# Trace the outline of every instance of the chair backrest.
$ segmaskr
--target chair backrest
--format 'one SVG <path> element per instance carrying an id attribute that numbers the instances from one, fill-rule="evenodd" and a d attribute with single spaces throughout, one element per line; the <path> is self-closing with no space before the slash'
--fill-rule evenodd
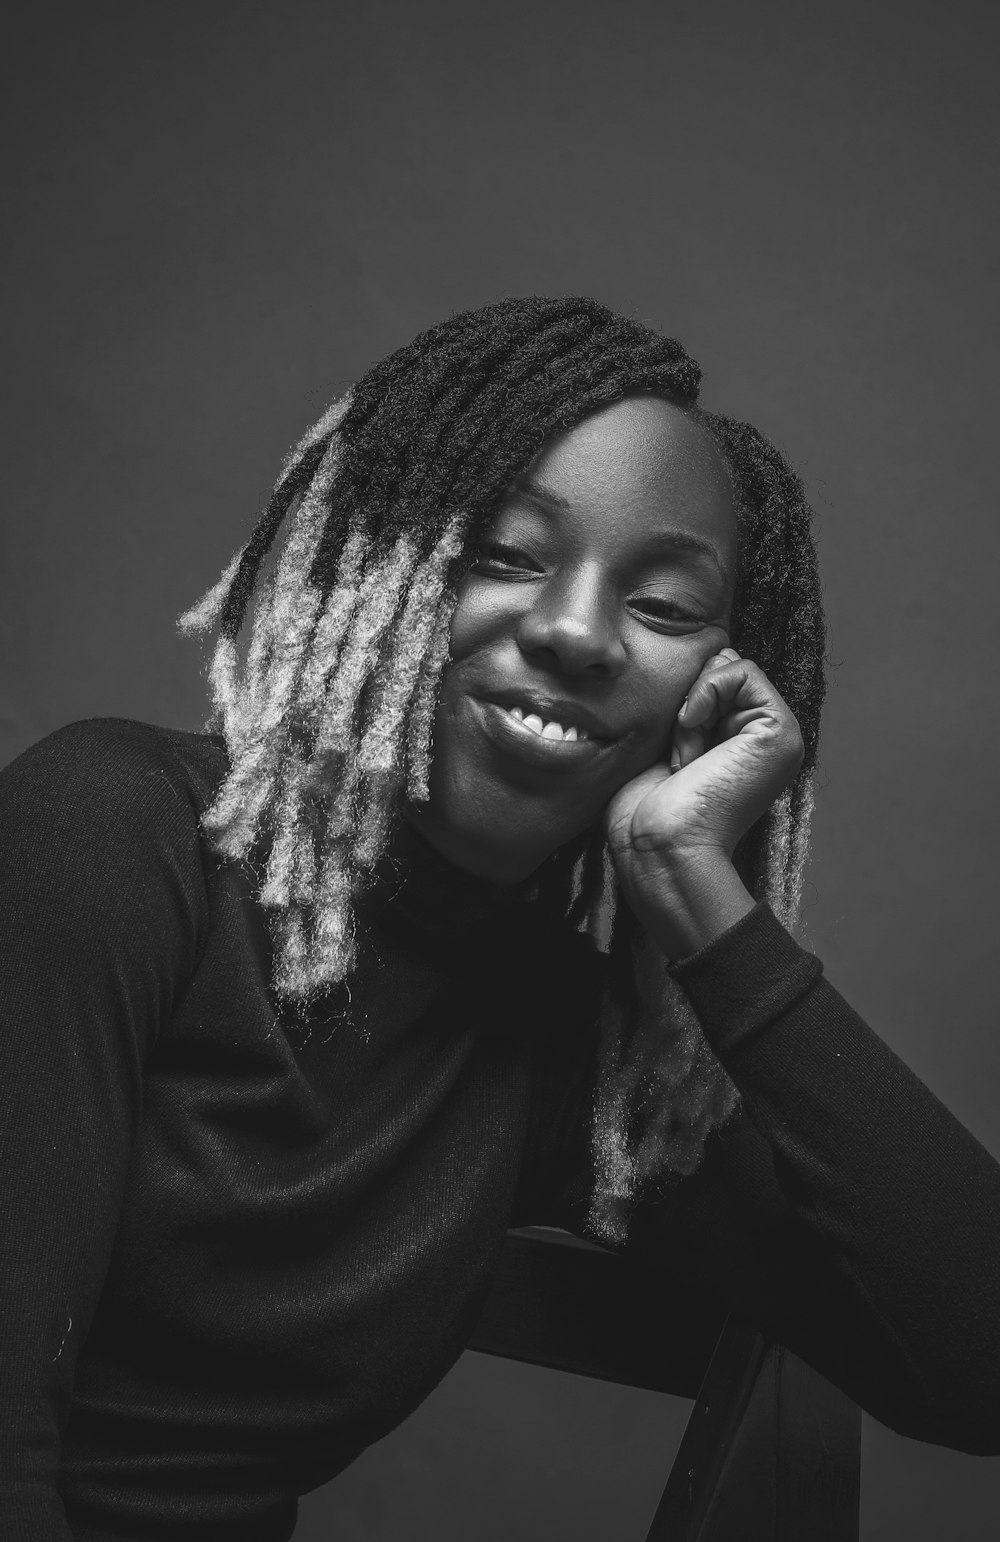
<path id="1" fill-rule="evenodd" d="M 698 1291 L 630 1259 L 545 1227 L 509 1231 L 496 1278 L 468 1348 L 588 1376 L 692 1398 L 695 1403 L 645 1542 L 857 1542 L 859 1531 L 861 1413 L 857 1405 L 791 1352 L 765 1340 L 752 1324 L 722 1314 Z"/>

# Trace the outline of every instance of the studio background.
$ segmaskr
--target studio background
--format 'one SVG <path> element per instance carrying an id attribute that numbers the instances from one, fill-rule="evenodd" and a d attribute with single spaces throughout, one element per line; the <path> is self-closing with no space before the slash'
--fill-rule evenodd
<path id="1" fill-rule="evenodd" d="M 1000 1064 L 995 997 L 997 820 L 996 466 L 998 22 L 987 3 L 797 3 L 527 0 L 365 0 L 364 4 L 214 0 L 75 5 L 23 0 L 8 9 L 3 86 L 6 160 L 3 601 L 0 611 L 0 763 L 67 721 L 110 714 L 196 729 L 208 713 L 197 645 L 176 638 L 173 619 L 214 580 L 249 531 L 290 443 L 367 365 L 452 311 L 522 292 L 590 294 L 678 336 L 704 366 L 706 404 L 755 421 L 801 470 L 816 508 L 833 660 L 804 936 L 844 995 L 994 1154 L 1000 1154 Z M 296 1542 L 644 1536 L 689 1405 L 466 1354 L 416 1416 L 303 1506 Z M 973 1458 L 897 1437 L 865 1417 L 862 1511 L 863 1542 L 987 1542 L 1000 1532 L 1000 1459 Z"/>

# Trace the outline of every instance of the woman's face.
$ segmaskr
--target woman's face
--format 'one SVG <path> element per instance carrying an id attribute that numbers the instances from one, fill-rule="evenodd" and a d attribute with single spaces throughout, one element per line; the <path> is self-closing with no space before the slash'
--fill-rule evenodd
<path id="1" fill-rule="evenodd" d="M 552 851 L 592 825 L 619 787 L 668 754 L 676 713 L 705 662 L 726 644 L 736 556 L 736 530 L 730 479 L 720 453 L 706 432 L 678 408 L 655 397 L 637 396 L 615 403 L 550 442 L 508 492 L 478 548 L 477 560 L 461 582 L 433 738 L 429 804 L 412 806 L 407 814 L 433 846 L 464 869 L 501 884 L 526 878 Z M 553 722 L 570 735 L 558 738 Z"/>

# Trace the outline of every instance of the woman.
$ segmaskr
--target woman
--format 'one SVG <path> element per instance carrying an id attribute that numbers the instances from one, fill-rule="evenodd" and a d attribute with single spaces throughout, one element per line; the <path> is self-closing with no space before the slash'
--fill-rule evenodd
<path id="1" fill-rule="evenodd" d="M 375 367 L 294 450 L 251 540 L 181 627 L 218 632 L 210 670 L 216 715 L 201 736 L 115 719 L 72 724 L 28 751 L 4 773 L 5 1098 L 4 1535 L 17 1538 L 287 1540 L 299 1494 L 327 1480 L 415 1408 L 463 1351 L 510 1225 L 555 1224 L 667 1266 L 747 1313 L 896 1430 L 972 1452 L 1000 1451 L 1000 1168 L 822 978 L 820 964 L 789 936 L 801 886 L 822 693 L 823 629 L 807 510 L 796 478 L 755 430 L 697 407 L 698 369 L 678 345 L 588 300 L 527 299 L 455 316 Z M 256 590 L 245 661 L 236 648 Z M 264 558 L 288 521 L 270 576 Z"/>

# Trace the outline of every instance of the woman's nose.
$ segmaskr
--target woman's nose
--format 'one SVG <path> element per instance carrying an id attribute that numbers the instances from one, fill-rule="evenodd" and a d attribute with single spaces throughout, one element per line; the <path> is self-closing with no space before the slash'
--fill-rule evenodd
<path id="1" fill-rule="evenodd" d="M 521 618 L 518 628 L 518 642 L 524 652 L 532 656 L 543 655 L 548 666 L 569 672 L 584 672 L 613 676 L 624 666 L 626 657 L 611 598 L 594 577 L 580 575 L 571 582 L 560 581 L 536 590 L 534 602 Z"/>

